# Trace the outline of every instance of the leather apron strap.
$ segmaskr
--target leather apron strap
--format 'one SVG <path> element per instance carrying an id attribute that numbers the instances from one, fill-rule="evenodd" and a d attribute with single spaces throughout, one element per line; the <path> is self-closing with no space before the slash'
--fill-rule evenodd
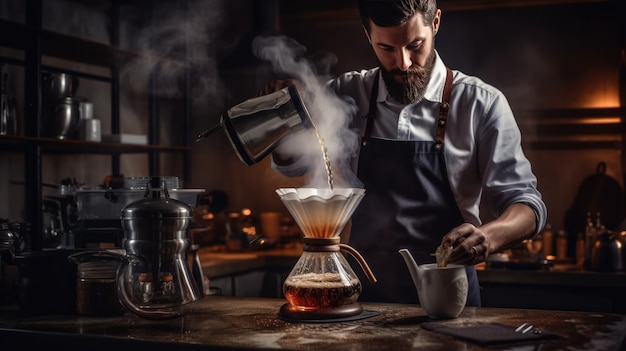
<path id="1" fill-rule="evenodd" d="M 435 142 L 433 146 L 434 151 L 440 151 L 442 148 L 445 136 L 445 131 L 447 122 L 451 92 L 453 76 L 451 70 L 446 66 L 446 79 L 443 92 L 442 101 L 440 106 L 439 117 L 437 123 L 437 128 Z"/>
<path id="2" fill-rule="evenodd" d="M 380 76 L 380 72 L 378 72 L 374 80 L 373 86 L 370 95 L 370 100 L 368 114 L 364 117 L 367 118 L 367 122 L 364 136 L 362 138 L 362 146 L 366 146 L 368 142 L 371 135 L 371 131 L 373 126 L 373 121 L 375 117 L 376 113 L 377 96 L 378 94 Z"/>

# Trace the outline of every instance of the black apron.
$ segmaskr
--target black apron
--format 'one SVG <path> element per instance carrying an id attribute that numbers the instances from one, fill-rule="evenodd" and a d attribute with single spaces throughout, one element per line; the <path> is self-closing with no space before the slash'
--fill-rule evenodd
<path id="1" fill-rule="evenodd" d="M 353 214 L 349 244 L 361 253 L 379 282 L 371 284 L 358 268 L 356 272 L 364 285 L 359 301 L 399 303 L 419 303 L 416 290 L 408 269 L 398 249 L 408 248 L 418 264 L 436 262 L 432 254 L 440 244 L 443 235 L 464 222 L 449 184 L 443 151 L 449 99 L 452 83 L 452 73 L 447 67 L 447 75 L 439 117 L 435 142 L 391 140 L 371 138 L 371 132 L 376 110 L 379 75 L 375 79 L 370 99 L 370 110 L 360 152 L 357 175 L 364 185 L 366 195 Z M 467 306 L 480 306 L 480 295 L 475 266 L 467 266 L 469 289 Z"/>

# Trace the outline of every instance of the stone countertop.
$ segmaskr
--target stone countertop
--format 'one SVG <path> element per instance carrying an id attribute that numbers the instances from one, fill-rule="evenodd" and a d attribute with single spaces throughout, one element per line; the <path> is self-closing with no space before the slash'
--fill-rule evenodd
<path id="1" fill-rule="evenodd" d="M 322 350 L 494 350 L 621 350 L 625 349 L 626 315 L 540 310 L 482 308 L 467 307 L 457 319 L 435 321 L 428 318 L 424 310 L 417 305 L 362 303 L 365 310 L 380 312 L 379 315 L 355 321 L 323 323 L 292 323 L 279 319 L 277 314 L 281 305 L 285 303 L 284 299 L 240 298 L 217 296 L 207 296 L 199 301 L 186 305 L 184 317 L 162 321 L 145 320 L 130 314 L 113 317 L 91 317 L 71 315 L 28 315 L 18 310 L 0 309 L 0 341 L 5 345 L 33 346 L 56 345 L 65 350 L 115 350 L 135 348 L 149 350 L 247 349 Z M 453 326 L 473 326 L 491 323 L 499 323 L 515 327 L 527 321 L 545 331 L 559 334 L 561 338 L 520 343 L 511 343 L 482 346 L 473 342 L 422 329 L 424 321 Z"/>

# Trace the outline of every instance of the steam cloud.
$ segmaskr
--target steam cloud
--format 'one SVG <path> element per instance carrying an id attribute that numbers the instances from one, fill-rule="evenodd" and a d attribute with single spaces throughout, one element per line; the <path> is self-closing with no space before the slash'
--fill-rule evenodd
<path id="1" fill-rule="evenodd" d="M 304 58 L 306 48 L 294 40 L 284 36 L 274 36 L 272 37 L 257 37 L 253 42 L 253 52 L 258 58 L 270 62 L 277 73 L 282 73 L 302 83 L 306 89 L 306 95 L 303 99 L 312 120 L 324 140 L 332 166 L 334 186 L 338 188 L 343 187 L 363 187 L 362 183 L 358 180 L 350 168 L 351 158 L 357 153 L 359 145 L 359 135 L 349 128 L 350 120 L 358 110 L 354 104 L 340 98 L 334 92 L 325 87 L 326 77 L 316 70 L 316 66 L 310 61 Z M 328 183 L 327 175 L 320 144 L 314 133 L 308 131 L 304 133 L 296 133 L 289 137 L 284 139 L 284 145 L 280 146 L 280 153 L 289 153 L 296 158 L 304 157 L 310 168 L 310 172 L 307 176 L 308 186 L 317 187 L 325 187 Z M 324 57 L 321 63 L 324 68 L 335 62 L 334 57 Z"/>
<path id="2" fill-rule="evenodd" d="M 179 3 L 160 3 L 151 23 L 139 32 L 136 42 L 138 51 L 144 53 L 142 57 L 125 65 L 120 73 L 135 91 L 145 91 L 152 79 L 152 87 L 158 96 L 177 96 L 181 93 L 183 80 L 188 71 L 187 67 L 180 63 L 186 60 L 193 69 L 191 90 L 196 98 L 202 100 L 209 96 L 215 101 L 221 101 L 224 93 L 217 69 L 217 47 L 225 52 L 237 44 L 236 40 L 228 42 L 220 36 L 226 7 L 224 0 L 187 2 L 189 9 L 181 8 Z M 342 99 L 324 87 L 328 76 L 318 71 L 316 67 L 325 72 L 337 61 L 333 54 L 314 57 L 316 65 L 303 57 L 306 52 L 306 48 L 290 38 L 284 36 L 256 37 L 253 43 L 253 53 L 261 59 L 270 62 L 275 72 L 284 74 L 303 83 L 307 91 L 305 102 L 310 115 L 325 143 L 331 161 L 334 187 L 363 187 L 350 168 L 351 160 L 358 150 L 359 136 L 349 129 L 349 122 L 357 110 L 356 106 Z M 314 133 L 295 133 L 286 138 L 281 151 L 292 151 L 295 158 L 303 157 L 311 167 L 307 178 L 308 186 L 319 187 L 327 186 L 327 175 L 320 145 Z M 162 60 L 163 56 L 172 60 Z"/>
<path id="3" fill-rule="evenodd" d="M 220 1 L 192 1 L 187 3 L 189 7 L 185 8 L 179 3 L 159 2 L 153 14 L 152 22 L 140 30 L 136 39 L 137 51 L 142 52 L 142 57 L 127 64 L 122 68 L 121 73 L 131 87 L 137 91 L 145 91 L 151 79 L 154 80 L 153 88 L 158 96 L 178 96 L 183 90 L 183 79 L 188 72 L 188 67 L 193 67 L 193 76 L 190 81 L 193 85 L 190 90 L 198 98 L 205 98 L 211 96 L 217 98 L 223 91 L 217 68 L 216 45 L 227 46 L 219 38 L 220 30 L 223 25 L 224 11 L 224 4 Z"/>

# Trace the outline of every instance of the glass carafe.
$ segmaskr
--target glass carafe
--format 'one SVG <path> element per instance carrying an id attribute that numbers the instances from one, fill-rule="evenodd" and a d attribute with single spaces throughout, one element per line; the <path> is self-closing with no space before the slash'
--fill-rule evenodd
<path id="1" fill-rule="evenodd" d="M 303 253 L 283 284 L 283 291 L 287 303 L 281 307 L 279 315 L 286 318 L 303 320 L 340 318 L 358 315 L 364 311 L 357 301 L 362 291 L 362 284 L 341 252 L 347 252 L 356 258 L 372 283 L 377 280 L 360 254 L 350 246 L 340 242 L 340 234 L 352 214 L 364 195 L 364 189 L 353 188 L 333 189 L 301 188 L 281 188 L 276 191 L 304 234 Z"/>

